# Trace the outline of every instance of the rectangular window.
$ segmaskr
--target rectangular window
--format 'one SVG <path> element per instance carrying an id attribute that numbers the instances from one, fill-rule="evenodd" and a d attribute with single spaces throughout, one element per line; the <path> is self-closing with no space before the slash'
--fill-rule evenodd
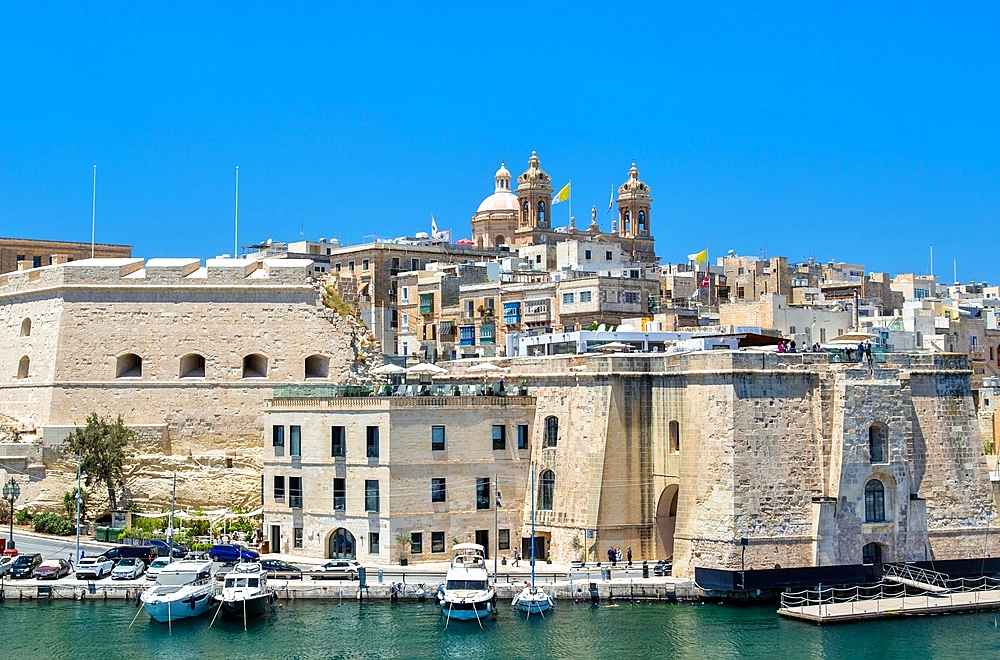
<path id="1" fill-rule="evenodd" d="M 506 447 L 506 425 L 492 425 L 492 446 L 493 450 L 504 450 Z"/>
<path id="2" fill-rule="evenodd" d="M 411 536 L 410 551 L 411 554 L 422 554 L 423 550 L 423 534 L 419 532 L 412 532 L 410 536 Z"/>
<path id="3" fill-rule="evenodd" d="M 495 344 L 495 326 L 492 324 L 485 324 L 480 326 L 480 345 L 491 345 Z"/>
<path id="4" fill-rule="evenodd" d="M 41 257 L 39 256 L 34 256 L 33 259 L 33 268 L 37 268 L 41 267 Z"/>
<path id="5" fill-rule="evenodd" d="M 420 314 L 432 314 L 434 310 L 434 293 L 421 293 L 419 296 Z"/>
<path id="6" fill-rule="evenodd" d="M 824 328 L 820 328 L 820 343 L 826 343 L 827 339 L 826 338 L 826 329 Z"/>
<path id="7" fill-rule="evenodd" d="M 574 293 L 564 293 L 562 299 L 563 304 L 570 304 L 574 303 Z"/>
<path id="8" fill-rule="evenodd" d="M 364 271 L 368 271 L 369 269 L 369 263 L 370 265 L 369 259 L 363 259 L 362 262 L 362 270 Z"/>
<path id="9" fill-rule="evenodd" d="M 498 529 L 498 550 L 510 550 L 510 529 Z"/>
<path id="10" fill-rule="evenodd" d="M 272 431 L 272 445 L 275 447 L 284 447 L 284 426 L 273 426 Z"/>
<path id="11" fill-rule="evenodd" d="M 379 426 L 368 426 L 366 436 L 366 454 L 367 458 L 378 458 L 379 454 Z"/>
<path id="12" fill-rule="evenodd" d="M 520 324 L 521 320 L 521 305 L 518 301 L 514 303 L 504 303 L 503 308 L 504 324 L 511 325 Z"/>
<path id="13" fill-rule="evenodd" d="M 342 270 L 342 263 L 338 262 L 334 264 L 334 268 L 336 272 L 341 272 Z"/>
<path id="14" fill-rule="evenodd" d="M 446 502 L 446 478 L 431 478 L 431 502 Z"/>
<path id="15" fill-rule="evenodd" d="M 331 429 L 331 457 L 345 457 L 346 453 L 346 431 L 344 426 L 333 426 Z"/>
<path id="16" fill-rule="evenodd" d="M 409 321 L 408 314 L 402 314 L 402 319 L 400 328 L 402 332 L 409 332 Z"/>
<path id="17" fill-rule="evenodd" d="M 486 301 L 486 307 L 491 310 L 495 310 L 495 303 L 493 298 L 487 298 Z"/>
<path id="18" fill-rule="evenodd" d="M 334 478 L 333 483 L 333 506 L 335 511 L 346 511 L 346 479 L 342 478 Z"/>
<path id="19" fill-rule="evenodd" d="M 793 334 L 792 335 L 796 334 L 796 326 L 790 326 L 789 329 L 789 334 Z"/>
<path id="20" fill-rule="evenodd" d="M 366 512 L 379 512 L 379 484 L 378 480 L 365 480 L 365 508 Z"/>
<path id="21" fill-rule="evenodd" d="M 401 287 L 401 299 L 403 303 L 407 303 L 408 301 L 408 287 Z"/>
<path id="22" fill-rule="evenodd" d="M 289 477 L 289 504 L 290 508 L 301 509 L 303 506 L 303 500 L 302 481 L 301 477 Z"/>
<path id="23" fill-rule="evenodd" d="M 432 426 L 431 441 L 432 439 L 431 448 L 432 451 L 441 451 L 445 450 L 445 426 Z"/>
<path id="24" fill-rule="evenodd" d="M 460 346 L 475 346 L 475 325 L 468 325 L 466 326 L 460 326 L 459 331 L 459 340 Z"/>
<path id="25" fill-rule="evenodd" d="M 284 476 L 279 476 L 275 475 L 273 479 L 273 494 L 275 500 L 284 500 L 285 496 L 285 480 Z"/>
<path id="26" fill-rule="evenodd" d="M 416 271 L 420 270 L 420 258 L 411 258 L 410 269 L 412 271 Z"/>
<path id="27" fill-rule="evenodd" d="M 477 510 L 490 509 L 490 477 L 476 478 L 476 506 Z"/>
<path id="28" fill-rule="evenodd" d="M 580 299 L 580 303 L 591 302 L 592 293 L 589 291 L 581 291 L 580 294 Z"/>
<path id="29" fill-rule="evenodd" d="M 289 439 L 290 443 L 289 456 L 301 457 L 301 427 L 296 425 L 289 426 Z"/>
<path id="30" fill-rule="evenodd" d="M 638 292 L 624 292 L 624 302 L 628 304 L 635 304 L 639 303 L 639 299 L 640 297 Z"/>
<path id="31" fill-rule="evenodd" d="M 445 552 L 445 544 L 444 531 L 439 532 L 431 532 L 431 553 L 441 553 Z"/>
<path id="32" fill-rule="evenodd" d="M 371 532 L 369 535 L 369 554 L 379 554 L 380 550 L 380 537 L 379 533 L 375 532 Z"/>
<path id="33" fill-rule="evenodd" d="M 524 450 L 528 449 L 528 424 L 519 424 L 518 427 L 517 446 L 519 450 Z"/>
<path id="34" fill-rule="evenodd" d="M 612 261 L 613 259 L 613 255 L 612 251 L 606 251 L 606 261 Z"/>
<path id="35" fill-rule="evenodd" d="M 300 550 L 303 546 L 303 528 L 297 527 L 293 529 L 293 547 Z"/>
<path id="36" fill-rule="evenodd" d="M 475 302 L 472 300 L 466 300 L 465 303 L 465 308 L 466 316 L 470 318 L 474 317 L 475 313 Z"/>
<path id="37" fill-rule="evenodd" d="M 585 253 L 585 260 L 589 261 L 592 257 L 592 253 L 591 250 L 586 250 Z"/>
<path id="38" fill-rule="evenodd" d="M 355 268 L 355 262 L 353 261 L 349 261 L 348 264 L 348 269 L 350 272 L 354 272 Z"/>

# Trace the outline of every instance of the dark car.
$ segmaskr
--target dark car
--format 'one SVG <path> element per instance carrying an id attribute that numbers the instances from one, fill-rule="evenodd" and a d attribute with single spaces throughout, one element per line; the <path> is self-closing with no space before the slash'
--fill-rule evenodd
<path id="1" fill-rule="evenodd" d="M 210 559 L 217 562 L 236 562 L 240 561 L 251 562 L 259 561 L 259 554 L 255 551 L 251 550 L 240 544 L 215 544 L 209 552 Z"/>
<path id="2" fill-rule="evenodd" d="M 668 559 L 659 560 L 653 568 L 653 574 L 658 577 L 670 576 L 672 573 L 672 557 Z"/>
<path id="3" fill-rule="evenodd" d="M 41 554 L 36 553 L 34 554 L 21 554 L 15 560 L 10 570 L 9 577 L 13 579 L 21 579 L 33 577 L 34 570 L 42 563 L 42 558 Z"/>
<path id="4" fill-rule="evenodd" d="M 43 562 L 35 569 L 34 574 L 37 579 L 56 579 L 67 576 L 70 574 L 72 568 L 68 561 L 64 559 L 51 559 Z"/>
<path id="5" fill-rule="evenodd" d="M 221 566 L 217 568 L 214 578 L 218 581 L 224 581 L 226 575 L 231 572 L 234 568 L 238 562 L 232 561 L 228 562 L 224 562 Z"/>
<path id="6" fill-rule="evenodd" d="M 158 548 L 151 545 L 145 545 L 143 546 L 117 546 L 107 550 L 103 554 L 107 559 L 111 560 L 117 564 L 122 558 L 141 558 L 147 568 L 158 556 Z"/>
<path id="7" fill-rule="evenodd" d="M 172 556 L 175 558 L 183 558 L 187 556 L 190 551 L 188 547 L 176 542 L 171 542 L 169 546 L 167 541 L 158 539 L 153 539 L 145 542 L 146 545 L 156 547 L 158 551 L 158 556 L 163 557 Z"/>
<path id="8" fill-rule="evenodd" d="M 285 561 L 271 559 L 260 562 L 263 569 L 266 571 L 269 578 L 290 579 L 302 579 L 302 569 Z"/>

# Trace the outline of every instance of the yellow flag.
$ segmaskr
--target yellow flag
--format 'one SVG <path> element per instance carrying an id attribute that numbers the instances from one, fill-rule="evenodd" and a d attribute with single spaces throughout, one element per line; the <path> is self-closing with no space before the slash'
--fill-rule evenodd
<path id="1" fill-rule="evenodd" d="M 700 265 L 708 263 L 708 253 L 707 249 L 700 252 L 687 255 L 688 261 L 694 261 L 696 265 Z"/>
<path id="2" fill-rule="evenodd" d="M 553 205 L 561 202 L 569 200 L 570 196 L 570 183 L 568 183 L 553 197 L 552 202 Z"/>

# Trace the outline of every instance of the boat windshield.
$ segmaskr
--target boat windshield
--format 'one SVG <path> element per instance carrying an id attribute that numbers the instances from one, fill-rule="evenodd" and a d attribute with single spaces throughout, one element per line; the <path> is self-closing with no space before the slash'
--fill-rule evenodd
<path id="1" fill-rule="evenodd" d="M 487 587 L 487 582 L 484 580 L 447 580 L 447 589 L 452 590 L 485 590 Z"/>
<path id="2" fill-rule="evenodd" d="M 237 587 L 235 588 L 246 587 L 259 587 L 259 578 L 255 577 L 250 578 L 244 577 L 240 577 L 236 578 L 226 578 L 225 586 L 230 588 Z"/>

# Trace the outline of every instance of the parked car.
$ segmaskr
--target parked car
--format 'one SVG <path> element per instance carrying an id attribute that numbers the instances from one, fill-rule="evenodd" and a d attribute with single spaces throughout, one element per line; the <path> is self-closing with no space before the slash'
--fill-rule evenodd
<path id="1" fill-rule="evenodd" d="M 34 576 L 39 579 L 58 579 L 69 575 L 73 568 L 68 561 L 64 559 L 50 559 L 42 562 L 34 571 Z"/>
<path id="2" fill-rule="evenodd" d="M 271 559 L 260 562 L 263 569 L 266 571 L 269 578 L 289 579 L 302 579 L 302 569 L 285 561 Z"/>
<path id="3" fill-rule="evenodd" d="M 228 562 L 224 562 L 216 571 L 214 576 L 217 581 L 223 581 L 226 575 L 233 570 L 237 562 L 233 561 Z"/>
<path id="4" fill-rule="evenodd" d="M 356 580 L 362 565 L 354 560 L 332 560 L 311 572 L 310 575 L 313 579 L 343 579 Z"/>
<path id="5" fill-rule="evenodd" d="M 171 562 L 170 558 L 159 557 L 152 562 L 147 570 L 145 575 L 146 579 L 151 581 L 156 579 L 162 569 L 168 566 Z"/>
<path id="6" fill-rule="evenodd" d="M 672 574 L 672 557 L 668 559 L 659 560 L 655 565 L 653 569 L 653 574 L 658 577 L 669 576 Z"/>
<path id="7" fill-rule="evenodd" d="M 10 570 L 14 561 L 17 558 L 14 556 L 2 556 L 0 559 L 0 576 L 6 575 Z"/>
<path id="8" fill-rule="evenodd" d="M 209 552 L 210 559 L 217 562 L 241 561 L 248 562 L 255 562 L 259 560 L 259 553 L 249 549 L 241 544 L 215 544 Z"/>
<path id="9" fill-rule="evenodd" d="M 143 546 L 116 546 L 107 550 L 104 554 L 105 557 L 117 563 L 124 558 L 137 558 L 141 559 L 147 568 L 158 555 L 158 550 L 155 546 L 145 545 Z"/>
<path id="10" fill-rule="evenodd" d="M 9 578 L 16 579 L 32 578 L 35 569 L 42 563 L 42 556 L 37 553 L 32 554 L 22 554 L 17 556 L 10 569 Z"/>
<path id="11" fill-rule="evenodd" d="M 145 565 L 141 558 L 131 557 L 127 557 L 120 560 L 112 571 L 111 575 L 112 579 L 136 579 L 142 576 L 145 571 Z"/>
<path id="12" fill-rule="evenodd" d="M 98 556 L 94 557 L 85 557 L 81 558 L 77 565 L 75 574 L 77 579 L 83 579 L 98 580 L 110 575 L 114 567 L 114 562 L 103 556 Z"/>
<path id="13" fill-rule="evenodd" d="M 147 545 L 157 547 L 159 557 L 173 556 L 175 558 L 185 558 L 190 551 L 188 547 L 173 541 L 168 545 L 168 541 L 157 539 L 152 539 L 144 543 Z"/>

